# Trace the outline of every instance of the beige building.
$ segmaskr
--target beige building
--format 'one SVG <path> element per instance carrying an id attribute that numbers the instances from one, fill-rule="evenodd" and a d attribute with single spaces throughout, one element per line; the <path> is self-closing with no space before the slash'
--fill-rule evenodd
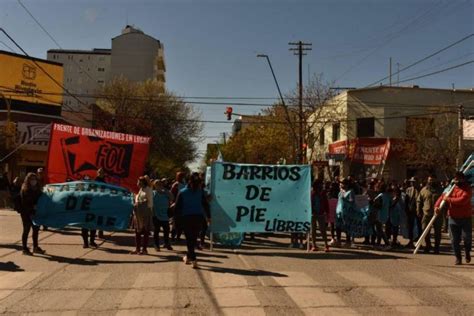
<path id="1" fill-rule="evenodd" d="M 385 178 L 401 180 L 421 172 L 420 167 L 411 166 L 404 155 L 409 141 L 416 139 L 418 126 L 433 126 L 433 136 L 443 135 L 442 139 L 447 139 L 450 132 L 453 149 L 458 143 L 459 119 L 459 105 L 463 106 L 464 117 L 474 114 L 474 90 L 435 89 L 414 87 L 379 87 L 349 90 L 343 92 L 334 98 L 324 107 L 323 114 L 318 113 L 317 118 L 318 122 L 310 133 L 316 138 L 316 146 L 307 152 L 308 161 L 321 163 L 327 160 L 330 166 L 330 172 L 325 171 L 325 176 L 345 176 L 352 175 L 358 178 L 370 178 L 382 173 Z M 463 140 L 464 157 L 474 150 L 473 140 Z M 439 170 L 423 170 L 427 172 L 435 172 L 442 176 Z M 437 126 L 443 126 L 442 130 L 436 130 Z M 427 142 L 434 141 L 430 138 Z"/>
<path id="2" fill-rule="evenodd" d="M 90 105 L 96 102 L 95 96 L 107 82 L 121 76 L 131 81 L 137 82 L 149 80 L 156 80 L 164 93 L 165 89 L 165 75 L 164 48 L 162 43 L 135 27 L 127 25 L 119 36 L 112 39 L 112 49 L 95 48 L 91 50 L 77 50 L 57 49 L 47 50 L 47 60 L 63 64 L 64 68 L 64 86 L 74 97 L 65 93 L 64 100 L 65 109 L 62 116 L 69 117 L 72 124 L 81 125 L 90 125 L 91 113 Z M 82 123 L 76 121 L 86 117 Z M 82 112 L 79 114 L 74 112 Z"/>

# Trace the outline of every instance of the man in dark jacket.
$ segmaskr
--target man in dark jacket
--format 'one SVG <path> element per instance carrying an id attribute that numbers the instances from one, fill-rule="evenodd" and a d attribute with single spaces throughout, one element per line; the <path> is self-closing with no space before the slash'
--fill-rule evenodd
<path id="1" fill-rule="evenodd" d="M 323 188 L 323 184 L 321 180 L 318 179 L 313 182 L 311 194 L 312 213 L 311 228 L 312 244 L 311 251 L 317 251 L 318 249 L 316 242 L 316 227 L 318 226 L 324 241 L 325 247 L 325 251 L 328 252 L 329 250 L 326 228 L 327 216 L 329 212 L 329 204 L 328 200 L 327 195 Z"/>
<path id="2" fill-rule="evenodd" d="M 405 210 L 407 217 L 407 222 L 409 242 L 405 247 L 410 249 L 414 249 L 414 232 L 415 224 L 417 225 L 418 233 L 418 237 L 421 233 L 422 226 L 421 221 L 417 216 L 417 200 L 419 193 L 417 189 L 416 180 L 413 176 L 409 181 L 409 186 L 410 187 L 406 188 Z"/>
<path id="3" fill-rule="evenodd" d="M 434 214 L 435 203 L 438 199 L 442 193 L 439 185 L 437 185 L 435 176 L 429 176 L 427 180 L 426 186 L 422 188 L 417 199 L 417 212 L 419 217 L 421 217 L 423 231 L 425 230 L 432 218 Z M 441 233 L 443 218 L 440 216 L 436 218 L 436 219 L 433 225 L 434 229 L 434 238 L 435 242 L 434 253 L 439 255 L 439 248 L 441 240 Z M 424 251 L 425 253 L 429 253 L 432 248 L 431 243 L 431 228 L 430 232 L 426 235 L 425 240 L 426 245 Z"/>
<path id="4" fill-rule="evenodd" d="M 459 266 L 462 262 L 461 249 L 460 244 L 461 236 L 464 236 L 465 258 L 467 263 L 471 263 L 472 233 L 472 207 L 471 203 L 472 195 L 472 190 L 470 184 L 465 179 L 463 172 L 457 172 L 454 179 L 454 184 L 455 186 L 450 196 L 448 197 L 444 194 L 438 199 L 435 205 L 435 210 L 436 214 L 441 215 L 440 205 L 443 200 L 446 202 L 449 221 L 448 221 L 451 234 L 451 240 L 452 246 L 456 259 L 455 264 Z"/>

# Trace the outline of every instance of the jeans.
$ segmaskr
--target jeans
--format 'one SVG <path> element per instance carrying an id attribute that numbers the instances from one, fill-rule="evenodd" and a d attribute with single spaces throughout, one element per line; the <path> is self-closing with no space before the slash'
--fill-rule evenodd
<path id="1" fill-rule="evenodd" d="M 323 240 L 326 246 L 327 246 L 326 216 L 324 214 L 322 215 L 312 215 L 312 220 L 311 222 L 312 228 L 311 232 L 312 236 L 312 242 L 314 246 L 316 242 L 316 227 L 317 225 L 319 229 L 323 238 Z"/>
<path id="2" fill-rule="evenodd" d="M 440 247 L 442 228 L 443 218 L 440 214 L 436 219 L 433 225 L 434 231 L 435 249 L 439 251 L 439 245 Z M 434 215 L 428 215 L 424 214 L 422 220 L 422 227 L 423 231 L 425 230 L 433 216 Z M 426 236 L 425 239 L 426 248 L 431 250 L 431 227 L 430 230 Z"/>
<path id="3" fill-rule="evenodd" d="M 39 229 L 40 227 L 33 224 L 33 223 L 30 216 L 28 215 L 21 214 L 21 216 L 23 227 L 22 240 L 22 244 L 23 250 L 27 249 L 27 241 L 31 228 L 33 231 L 33 247 L 36 248 L 38 247 Z"/>
<path id="4" fill-rule="evenodd" d="M 169 221 L 162 221 L 157 218 L 158 217 L 153 217 L 154 231 L 154 242 L 156 247 L 159 247 L 159 233 L 161 228 L 163 228 L 163 233 L 164 243 L 165 247 L 170 246 L 170 242 L 169 238 L 170 230 Z"/>
<path id="5" fill-rule="evenodd" d="M 89 245 L 88 238 L 90 238 L 90 242 L 91 244 L 95 243 L 96 231 L 97 230 L 90 230 L 82 228 L 81 231 L 81 233 L 83 240 L 84 245 L 87 246 Z M 90 231 L 90 236 L 89 234 Z"/>
<path id="6" fill-rule="evenodd" d="M 456 257 L 459 259 L 461 258 L 461 246 L 460 248 L 461 236 L 464 240 L 465 253 L 468 254 L 470 253 L 472 246 L 472 220 L 470 217 L 468 218 L 455 219 L 450 217 L 448 221 L 451 234 L 451 239 L 452 247 Z"/>
<path id="7" fill-rule="evenodd" d="M 181 217 L 181 222 L 184 232 L 186 238 L 187 252 L 187 259 L 191 261 L 195 261 L 196 259 L 195 247 L 196 247 L 199 234 L 202 229 L 203 215 L 189 215 Z"/>

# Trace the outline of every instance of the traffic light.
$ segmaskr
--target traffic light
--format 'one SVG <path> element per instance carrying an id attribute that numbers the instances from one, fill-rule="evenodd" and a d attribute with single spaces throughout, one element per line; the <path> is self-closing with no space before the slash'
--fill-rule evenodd
<path id="1" fill-rule="evenodd" d="M 232 107 L 228 107 L 227 106 L 226 111 L 227 112 L 223 113 L 227 115 L 227 120 L 229 120 L 229 122 L 232 118 L 231 119 L 232 115 L 233 109 Z"/>

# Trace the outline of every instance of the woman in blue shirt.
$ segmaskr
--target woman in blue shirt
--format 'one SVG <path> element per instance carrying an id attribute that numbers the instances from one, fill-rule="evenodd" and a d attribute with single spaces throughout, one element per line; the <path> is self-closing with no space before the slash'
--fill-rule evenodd
<path id="1" fill-rule="evenodd" d="M 201 183 L 201 179 L 198 173 L 193 173 L 190 178 L 186 187 L 178 193 L 175 205 L 175 216 L 177 216 L 183 228 L 185 234 L 187 247 L 187 255 L 182 259 L 187 264 L 192 264 L 193 268 L 197 268 L 197 263 L 195 250 L 199 233 L 202 229 L 202 223 L 205 217 L 209 225 L 210 221 L 210 211 L 205 192 L 202 188 Z"/>
<path id="2" fill-rule="evenodd" d="M 159 180 L 155 180 L 153 184 L 154 184 L 153 198 L 153 212 L 154 236 L 155 250 L 160 252 L 159 233 L 161 228 L 163 229 L 164 247 L 168 250 L 174 250 L 171 246 L 169 236 L 170 232 L 169 219 L 168 211 L 170 206 L 173 201 L 173 196 L 170 191 L 165 188 L 163 183 Z"/>

